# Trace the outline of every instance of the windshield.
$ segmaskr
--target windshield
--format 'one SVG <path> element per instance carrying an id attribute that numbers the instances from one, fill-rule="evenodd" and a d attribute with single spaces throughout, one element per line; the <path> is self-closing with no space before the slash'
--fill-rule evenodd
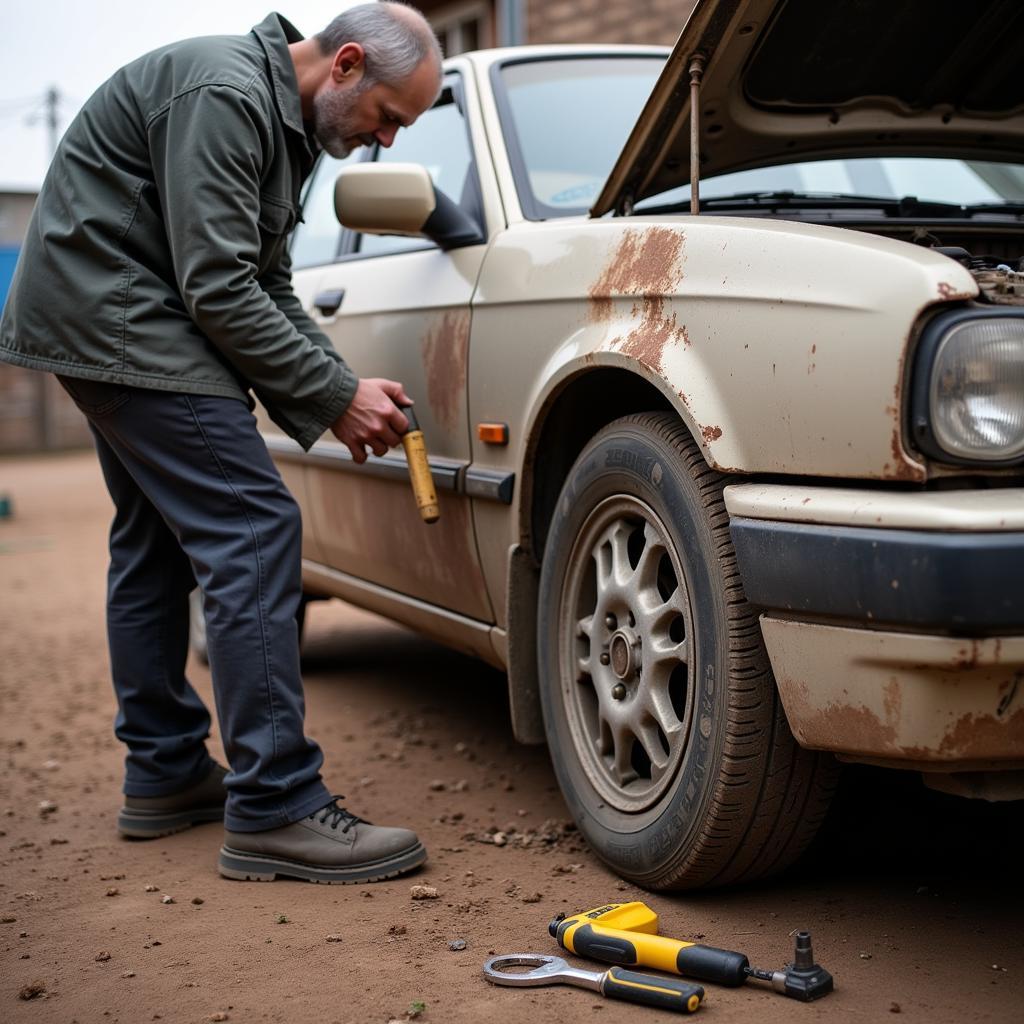
<path id="1" fill-rule="evenodd" d="M 700 183 L 700 201 L 724 199 L 733 195 L 750 197 L 751 193 L 769 193 L 792 192 L 809 200 L 804 206 L 812 206 L 814 195 L 874 198 L 894 200 L 911 197 L 924 201 L 967 207 L 975 205 L 1024 202 L 1024 167 L 1012 164 L 939 158 L 907 157 L 886 157 L 802 162 L 736 172 L 702 179 Z M 641 201 L 635 208 L 637 212 L 654 207 L 681 205 L 689 202 L 689 184 Z"/>
<path id="2" fill-rule="evenodd" d="M 586 213 L 607 178 L 664 64 L 663 55 L 595 57 L 523 61 L 501 65 L 498 94 L 504 133 L 525 217 L 535 220 Z"/>
<path id="3" fill-rule="evenodd" d="M 535 220 L 584 214 L 600 192 L 665 62 L 662 54 L 645 56 L 603 56 L 529 60 L 502 64 L 496 72 L 496 86 L 503 127 L 525 217 Z M 766 193 L 766 205 L 777 202 L 780 193 L 796 193 L 803 208 L 814 208 L 814 196 L 899 200 L 906 197 L 963 207 L 1024 203 L 1024 165 L 925 157 L 864 157 L 797 162 L 703 178 L 700 187 L 702 207 L 726 211 L 729 196 L 743 196 L 742 207 L 757 209 L 759 199 L 751 193 Z M 688 184 L 638 202 L 636 212 L 658 208 L 686 209 L 689 199 Z"/>

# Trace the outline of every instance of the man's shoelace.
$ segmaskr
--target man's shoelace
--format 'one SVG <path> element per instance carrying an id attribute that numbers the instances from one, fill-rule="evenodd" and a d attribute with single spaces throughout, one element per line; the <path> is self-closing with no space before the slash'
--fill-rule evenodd
<path id="1" fill-rule="evenodd" d="M 336 830 L 340 823 L 345 822 L 341 832 L 347 833 L 351 827 L 364 820 L 338 805 L 338 801 L 343 800 L 345 796 L 337 795 L 332 798 L 332 802 L 309 817 L 316 819 L 319 814 L 319 823 L 329 823 L 331 828 Z"/>

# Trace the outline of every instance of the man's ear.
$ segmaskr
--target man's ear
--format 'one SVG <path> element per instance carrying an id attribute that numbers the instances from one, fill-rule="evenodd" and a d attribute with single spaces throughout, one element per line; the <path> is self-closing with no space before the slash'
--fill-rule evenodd
<path id="1" fill-rule="evenodd" d="M 332 64 L 331 73 L 332 78 L 336 83 L 350 82 L 361 77 L 365 68 L 365 54 L 361 44 L 350 42 L 343 45 L 336 53 Z"/>

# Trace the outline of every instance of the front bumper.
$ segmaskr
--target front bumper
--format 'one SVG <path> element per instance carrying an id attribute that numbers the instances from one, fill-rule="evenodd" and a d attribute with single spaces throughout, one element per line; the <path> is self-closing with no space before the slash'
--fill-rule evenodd
<path id="1" fill-rule="evenodd" d="M 791 729 L 802 746 L 834 751 L 851 759 L 935 771 L 971 771 L 1024 766 L 1024 490 L 887 494 L 882 492 L 737 484 L 725 490 L 740 573 L 749 600 L 763 609 L 762 630 Z"/>

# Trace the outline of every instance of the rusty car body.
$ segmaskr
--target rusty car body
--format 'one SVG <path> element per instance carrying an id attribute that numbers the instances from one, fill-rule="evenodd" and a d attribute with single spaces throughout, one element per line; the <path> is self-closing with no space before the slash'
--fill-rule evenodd
<path id="1" fill-rule="evenodd" d="M 757 878 L 789 865 L 813 837 L 834 788 L 836 758 L 920 771 L 931 786 L 966 795 L 1021 797 L 1024 768 L 1024 222 L 1022 14 L 1013 2 L 813 5 L 806 0 L 699 1 L 672 52 L 646 47 L 543 47 L 479 52 L 448 59 L 442 99 L 391 148 L 319 164 L 292 247 L 296 291 L 357 373 L 399 379 L 416 399 L 442 509 L 435 527 L 419 523 L 401 452 L 359 465 L 329 436 L 306 453 L 267 424 L 266 439 L 305 516 L 304 580 L 310 594 L 337 596 L 400 621 L 507 671 L 514 732 L 523 742 L 547 742 L 569 808 L 596 852 L 621 874 L 651 888 L 686 888 Z M 446 233 L 404 222 L 396 211 L 422 174 L 462 212 Z M 380 201 L 361 221 L 358 205 L 335 193 L 335 178 Z M 481 423 L 504 425 L 507 444 L 480 439 Z"/>

